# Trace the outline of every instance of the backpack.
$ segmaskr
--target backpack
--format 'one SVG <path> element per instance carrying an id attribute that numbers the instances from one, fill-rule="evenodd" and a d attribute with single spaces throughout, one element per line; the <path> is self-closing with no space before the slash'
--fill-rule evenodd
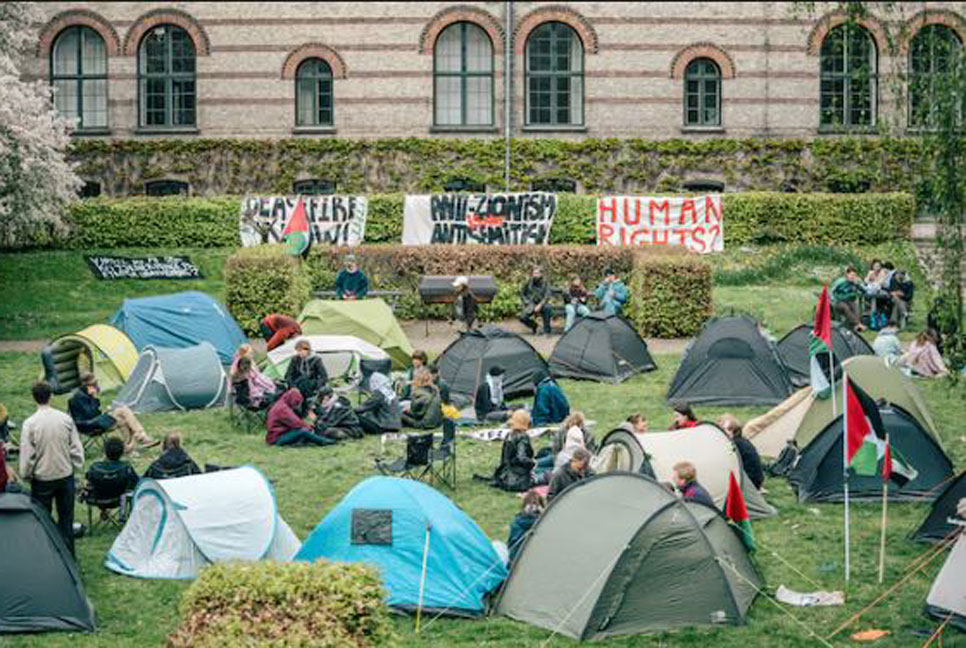
<path id="1" fill-rule="evenodd" d="M 791 472 L 797 463 L 799 456 L 799 450 L 794 440 L 789 440 L 784 447 L 775 462 L 766 467 L 766 472 L 772 476 L 784 476 Z"/>

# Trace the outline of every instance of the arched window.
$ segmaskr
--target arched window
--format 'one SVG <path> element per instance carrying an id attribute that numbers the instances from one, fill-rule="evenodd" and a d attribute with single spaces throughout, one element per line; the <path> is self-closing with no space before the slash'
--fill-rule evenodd
<path id="1" fill-rule="evenodd" d="M 583 125 L 583 46 L 576 32 L 567 24 L 556 22 L 548 22 L 537 27 L 530 34 L 526 48 L 526 81 L 527 95 L 526 125 Z"/>
<path id="2" fill-rule="evenodd" d="M 935 106 L 933 99 L 937 90 L 937 77 L 949 69 L 954 52 L 963 45 L 955 31 L 945 25 L 933 24 L 924 27 L 917 32 L 912 40 L 909 53 L 909 125 L 915 127 L 927 127 L 931 112 L 930 107 Z"/>
<path id="3" fill-rule="evenodd" d="M 842 24 L 830 30 L 822 43 L 820 55 L 820 126 L 832 128 L 867 128 L 875 125 L 877 94 L 877 52 L 872 37 L 865 28 L 853 24 Z"/>
<path id="4" fill-rule="evenodd" d="M 196 126 L 196 53 L 194 44 L 189 34 L 182 28 L 168 24 L 151 28 L 144 36 L 139 47 L 138 60 L 138 71 L 140 126 L 152 128 L 164 128 Z"/>
<path id="5" fill-rule="evenodd" d="M 685 107 L 684 122 L 686 126 L 721 126 L 721 73 L 717 64 L 709 58 L 697 58 L 689 63 L 685 71 Z"/>
<path id="6" fill-rule="evenodd" d="M 308 58 L 299 65 L 296 74 L 296 94 L 297 126 L 332 126 L 334 122 L 333 99 L 333 76 L 331 68 L 327 62 L 319 58 Z"/>
<path id="7" fill-rule="evenodd" d="M 78 120 L 77 125 L 78 130 L 106 128 L 108 115 L 107 104 L 107 54 L 104 40 L 96 31 L 86 26 L 78 25 L 67 28 L 58 35 L 51 52 L 51 80 L 55 91 L 54 98 L 56 108 L 63 116 Z"/>
<path id="8" fill-rule="evenodd" d="M 493 53 L 491 40 L 482 28 L 475 24 L 467 22 L 459 22 L 448 26 L 440 34 L 435 44 L 434 53 L 434 118 L 436 126 L 484 126 L 493 124 Z"/>

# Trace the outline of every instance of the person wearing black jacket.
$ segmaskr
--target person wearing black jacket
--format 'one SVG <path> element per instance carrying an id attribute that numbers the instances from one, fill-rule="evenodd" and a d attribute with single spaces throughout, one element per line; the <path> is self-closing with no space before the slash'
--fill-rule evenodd
<path id="1" fill-rule="evenodd" d="M 504 440 L 501 450 L 501 459 L 490 482 L 492 486 L 505 490 L 515 492 L 525 492 L 532 486 L 532 472 L 535 465 L 534 454 L 528 433 L 530 422 L 530 415 L 524 410 L 516 410 L 509 421 L 510 433 Z"/>
<path id="2" fill-rule="evenodd" d="M 543 276 L 541 268 L 535 266 L 531 272 L 531 277 L 521 290 L 521 298 L 523 306 L 523 312 L 519 319 L 525 325 L 530 328 L 533 334 L 537 334 L 538 326 L 534 318 L 538 314 L 542 321 L 544 334 L 549 334 L 551 330 L 552 309 L 550 303 L 551 293 L 549 284 Z"/>
<path id="3" fill-rule="evenodd" d="M 742 427 L 736 418 L 730 414 L 725 414 L 720 417 L 718 424 L 731 439 L 734 446 L 739 455 L 744 471 L 756 488 L 761 488 L 765 476 L 761 460 L 757 450 L 752 443 L 743 437 Z"/>
<path id="4" fill-rule="evenodd" d="M 365 435 L 361 422 L 347 399 L 336 394 L 330 386 L 323 386 L 317 394 L 317 404 L 314 411 L 316 415 L 314 423 L 314 430 L 316 434 L 338 440 L 349 438 L 361 438 Z"/>
<path id="5" fill-rule="evenodd" d="M 591 458 L 590 452 L 585 448 L 575 448 L 569 462 L 558 469 L 552 475 L 549 486 L 547 496 L 548 503 L 570 486 L 593 475 L 588 466 Z"/>
<path id="6" fill-rule="evenodd" d="M 81 384 L 68 401 L 68 411 L 80 433 L 91 437 L 98 436 L 116 427 L 123 433 L 126 452 L 131 452 L 139 446 L 144 448 L 156 446 L 158 442 L 151 439 L 131 410 L 124 406 L 114 407 L 109 413 L 101 412 L 100 389 L 95 376 L 91 373 L 85 372 L 80 375 Z"/>
<path id="7" fill-rule="evenodd" d="M 163 444 L 163 451 L 160 457 L 151 464 L 144 474 L 144 478 L 162 479 L 192 475 L 201 473 L 200 469 L 181 446 L 182 441 L 180 433 L 172 432 L 165 437 Z"/>
<path id="8" fill-rule="evenodd" d="M 320 388 L 328 382 L 328 376 L 322 359 L 317 355 L 313 355 L 310 343 L 305 339 L 300 339 L 295 344 L 296 354 L 291 360 L 285 374 L 285 381 L 289 387 L 296 387 L 302 395 L 306 408 L 310 400 Z"/>
<path id="9" fill-rule="evenodd" d="M 470 331 L 474 326 L 477 316 L 477 303 L 476 298 L 469 287 L 469 281 L 467 277 L 463 276 L 459 276 L 454 281 L 452 285 L 455 291 L 453 303 L 453 314 L 454 318 L 462 322 L 466 326 L 466 331 Z"/>
<path id="10" fill-rule="evenodd" d="M 484 381 L 480 383 L 475 393 L 474 406 L 475 415 L 478 421 L 488 421 L 501 422 L 506 420 L 509 415 L 509 408 L 504 399 L 503 384 L 504 369 L 499 366 L 494 366 L 489 369 Z"/>
<path id="11" fill-rule="evenodd" d="M 387 376 L 381 373 L 377 372 L 372 374 L 369 381 L 370 387 L 370 398 L 355 410 L 363 430 L 368 434 L 381 434 L 385 432 L 398 432 L 402 427 L 402 408 Z"/>

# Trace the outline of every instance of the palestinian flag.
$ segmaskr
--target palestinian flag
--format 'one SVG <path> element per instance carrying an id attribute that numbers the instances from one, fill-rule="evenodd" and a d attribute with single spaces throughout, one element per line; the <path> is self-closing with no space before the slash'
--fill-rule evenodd
<path id="1" fill-rule="evenodd" d="M 823 399 L 828 398 L 831 392 L 830 377 L 834 368 L 832 361 L 831 319 L 829 296 L 827 286 L 823 286 L 823 290 L 816 308 L 814 325 L 811 334 L 809 347 L 810 367 L 810 382 L 813 393 L 819 398 Z"/>
<path id="2" fill-rule="evenodd" d="M 845 413 L 846 465 L 852 468 L 857 475 L 874 476 L 877 472 L 878 460 L 886 454 L 887 444 L 887 434 L 877 406 L 871 397 L 849 379 L 846 379 Z"/>
<path id="3" fill-rule="evenodd" d="M 897 449 L 892 448 L 888 437 L 885 444 L 883 460 L 882 475 L 883 481 L 893 480 L 901 489 L 906 484 L 914 479 L 918 476 L 918 472 L 905 458 Z"/>
<path id="4" fill-rule="evenodd" d="M 741 489 L 733 473 L 729 473 L 729 488 L 725 504 L 725 516 L 730 521 L 741 531 L 741 537 L 744 544 L 748 551 L 752 552 L 756 551 L 756 545 L 750 523 L 746 505 Z"/>
<path id="5" fill-rule="evenodd" d="M 294 256 L 299 256 L 307 251 L 310 243 L 310 233 L 304 203 L 301 197 L 299 197 L 295 210 L 282 232 L 283 240 L 289 247 L 289 253 Z"/>

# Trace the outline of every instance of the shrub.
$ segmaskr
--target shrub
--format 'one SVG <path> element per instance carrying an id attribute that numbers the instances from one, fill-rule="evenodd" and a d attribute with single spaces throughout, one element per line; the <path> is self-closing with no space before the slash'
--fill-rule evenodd
<path id="1" fill-rule="evenodd" d="M 197 580 L 185 591 L 181 604 L 181 624 L 167 641 L 172 648 L 219 648 L 226 646 L 366 647 L 388 645 L 394 641 L 388 610 L 383 601 L 384 594 L 377 571 L 364 565 L 318 562 L 265 563 L 218 564 L 204 569 Z"/>
<path id="2" fill-rule="evenodd" d="M 225 271 L 226 293 L 226 306 L 245 331 L 250 334 L 257 332 L 259 320 L 267 314 L 275 312 L 297 315 L 309 298 L 309 280 L 302 268 L 300 260 L 288 254 L 285 245 L 266 245 L 241 249 L 227 260 Z"/>
<path id="3" fill-rule="evenodd" d="M 711 268 L 707 261 L 697 256 L 683 252 L 651 250 L 637 250 L 633 256 L 633 266 L 630 278 L 631 301 L 627 315 L 640 333 L 645 336 L 662 338 L 689 337 L 696 334 L 713 312 Z"/>

